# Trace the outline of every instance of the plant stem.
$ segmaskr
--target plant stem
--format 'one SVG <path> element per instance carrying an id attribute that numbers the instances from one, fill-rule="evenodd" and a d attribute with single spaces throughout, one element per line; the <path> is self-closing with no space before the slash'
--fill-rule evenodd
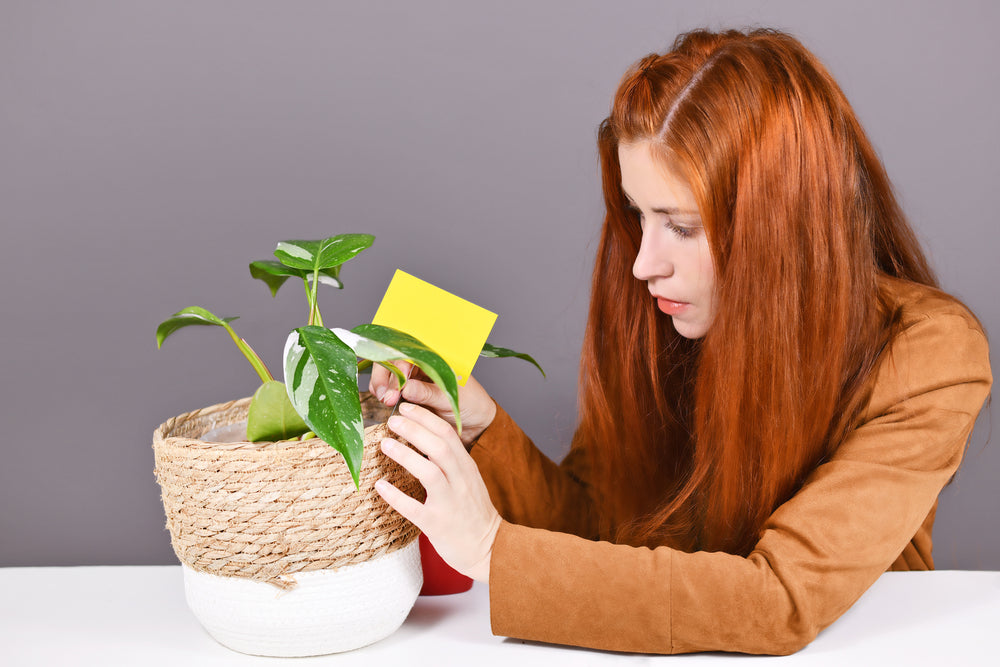
<path id="1" fill-rule="evenodd" d="M 313 301 L 312 294 L 310 286 L 308 279 L 303 278 L 303 283 L 309 308 L 309 314 L 307 324 L 312 325 L 314 320 L 313 311 Z"/>
<path id="2" fill-rule="evenodd" d="M 264 384 L 275 379 L 260 357 L 245 340 L 237 336 L 233 328 L 227 322 L 223 325 L 237 346 L 250 363 Z"/>
<path id="3" fill-rule="evenodd" d="M 310 324 L 322 325 L 322 318 L 319 312 L 318 305 L 319 270 L 314 268 L 311 295 L 310 303 L 311 301 Z"/>
<path id="4" fill-rule="evenodd" d="M 307 325 L 314 325 L 323 326 L 322 316 L 318 307 L 318 271 L 313 273 L 312 287 L 310 285 L 308 279 L 304 279 L 304 285 L 310 309 Z"/>

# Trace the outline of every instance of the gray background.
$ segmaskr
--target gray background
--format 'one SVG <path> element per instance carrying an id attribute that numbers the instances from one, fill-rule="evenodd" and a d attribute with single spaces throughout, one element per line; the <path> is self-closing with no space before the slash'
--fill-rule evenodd
<path id="1" fill-rule="evenodd" d="M 305 299 L 294 285 L 274 298 L 246 272 L 248 260 L 269 257 L 277 240 L 362 231 L 376 234 L 376 245 L 343 270 L 347 289 L 322 296 L 327 325 L 351 326 L 369 321 L 394 269 L 402 268 L 501 314 L 490 340 L 533 353 L 550 374 L 546 381 L 523 361 L 484 361 L 475 373 L 548 454 L 562 457 L 576 420 L 576 377 L 592 264 L 601 214 L 594 132 L 624 69 L 639 56 L 666 48 L 678 32 L 697 27 L 776 26 L 795 33 L 826 62 L 845 90 L 883 157 L 907 211 L 947 289 L 965 300 L 993 332 L 998 332 L 996 195 L 1000 174 L 998 4 L 991 2 L 451 2 L 293 2 L 143 1 L 45 2 L 0 2 L 0 200 L 3 240 L 0 403 L 4 429 L 0 467 L 0 565 L 145 564 L 175 563 L 152 470 L 151 431 L 169 416 L 252 393 L 257 377 L 221 329 L 186 330 L 156 351 L 153 332 L 160 319 L 189 304 L 240 317 L 236 327 L 275 369 L 287 331 L 305 322 Z M 943 493 L 935 549 L 940 568 L 1000 569 L 998 447 L 986 444 L 991 420 L 985 411 L 956 482 Z"/>

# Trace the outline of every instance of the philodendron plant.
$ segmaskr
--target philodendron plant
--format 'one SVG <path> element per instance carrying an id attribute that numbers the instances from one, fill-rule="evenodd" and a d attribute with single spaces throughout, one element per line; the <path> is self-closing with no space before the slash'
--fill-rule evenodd
<path id="1" fill-rule="evenodd" d="M 392 361 L 407 360 L 425 373 L 428 378 L 444 390 L 456 416 L 456 428 L 461 432 L 456 374 L 440 356 L 416 338 L 392 328 L 366 323 L 350 330 L 325 328 L 318 304 L 318 284 L 325 283 L 341 289 L 340 266 L 373 244 L 374 237 L 366 234 L 346 234 L 315 241 L 292 240 L 279 242 L 274 252 L 275 259 L 250 262 L 250 275 L 267 283 L 273 297 L 289 278 L 302 279 L 309 307 L 308 324 L 291 331 L 286 342 L 283 358 L 284 382 L 275 379 L 254 349 L 237 335 L 230 323 L 238 317 L 219 317 L 200 306 L 181 309 L 157 327 L 158 348 L 175 330 L 194 325 L 223 327 L 263 381 L 261 386 L 254 394 L 248 411 L 247 440 L 253 442 L 319 437 L 342 454 L 357 487 L 363 451 L 363 421 L 358 388 L 358 374 L 376 362 L 395 374 L 401 387 L 407 380 Z M 543 370 L 531 356 L 486 343 L 480 355 L 486 357 L 518 357 Z"/>

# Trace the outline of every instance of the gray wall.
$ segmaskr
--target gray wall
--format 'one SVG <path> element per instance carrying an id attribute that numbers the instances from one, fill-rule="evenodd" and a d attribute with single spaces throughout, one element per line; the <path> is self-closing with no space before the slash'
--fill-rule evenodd
<path id="1" fill-rule="evenodd" d="M 236 326 L 275 368 L 287 330 L 305 322 L 305 299 L 295 286 L 273 298 L 246 273 L 248 260 L 268 257 L 277 240 L 362 230 L 377 235 L 376 245 L 345 269 L 346 290 L 322 297 L 327 324 L 352 326 L 369 320 L 395 267 L 408 271 L 500 313 L 491 340 L 534 353 L 550 375 L 545 381 L 523 361 L 484 361 L 476 374 L 553 458 L 564 454 L 576 419 L 575 384 L 600 208 L 594 133 L 623 69 L 644 53 L 664 49 L 678 32 L 695 27 L 776 26 L 796 33 L 824 60 L 842 84 L 874 140 L 947 289 L 966 300 L 993 333 L 1000 331 L 995 200 L 1000 175 L 997 4 L 992 2 L 533 2 L 378 2 L 136 1 L 48 2 L 3 0 L 0 6 L 0 196 L 3 234 L 0 404 L 5 428 L 0 463 L 0 565 L 149 564 L 174 562 L 152 471 L 151 432 L 171 415 L 252 393 L 257 378 L 221 329 L 184 330 L 157 352 L 153 329 L 163 317 L 190 304 L 241 317 Z M 985 412 L 957 481 L 944 492 L 938 522 L 937 556 L 942 567 L 1000 569 L 998 447 L 985 444 L 990 422 Z"/>

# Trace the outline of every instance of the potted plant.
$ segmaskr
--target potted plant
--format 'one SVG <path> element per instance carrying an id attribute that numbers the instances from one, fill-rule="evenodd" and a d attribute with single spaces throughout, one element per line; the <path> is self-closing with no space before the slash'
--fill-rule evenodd
<path id="1" fill-rule="evenodd" d="M 223 645 L 244 653 L 279 656 L 317 655 L 358 648 L 391 634 L 404 621 L 422 586 L 417 528 L 393 511 L 374 490 L 373 483 L 382 477 L 419 499 L 424 491 L 418 482 L 379 450 L 389 409 L 358 388 L 358 374 L 377 362 L 396 374 L 402 386 L 406 380 L 391 361 L 408 360 L 445 391 L 458 416 L 458 386 L 454 372 L 439 355 L 411 335 L 386 327 L 366 323 L 350 330 L 326 328 L 317 302 L 320 283 L 342 288 L 341 265 L 371 246 L 374 236 L 350 233 L 315 241 L 281 241 L 273 253 L 276 259 L 251 262 L 250 275 L 267 283 L 273 297 L 290 277 L 302 280 L 310 309 L 307 324 L 290 332 L 283 354 L 284 382 L 275 378 L 253 348 L 233 330 L 233 317 L 220 317 L 201 307 L 184 308 L 157 326 L 158 347 L 175 331 L 190 326 L 219 326 L 227 331 L 263 382 L 253 396 L 191 412 L 167 420 L 154 432 L 155 469 L 175 553 L 181 561 L 188 604 L 208 632 Z M 538 365 L 527 355 L 486 344 L 482 356 L 518 356 Z"/>

